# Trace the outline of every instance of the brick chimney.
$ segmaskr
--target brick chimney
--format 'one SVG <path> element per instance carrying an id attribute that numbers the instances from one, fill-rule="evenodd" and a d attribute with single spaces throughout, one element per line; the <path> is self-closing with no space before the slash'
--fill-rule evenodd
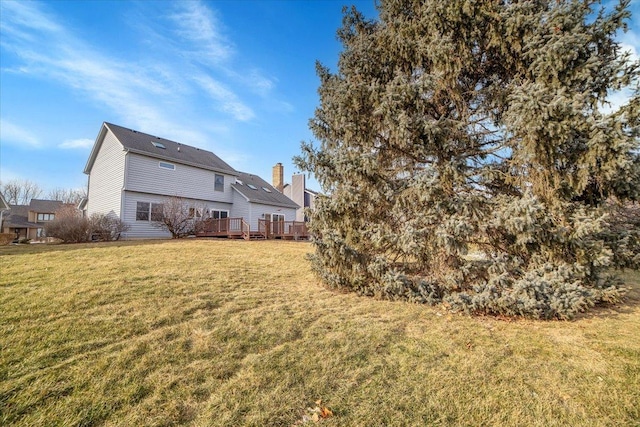
<path id="1" fill-rule="evenodd" d="M 284 187 L 284 169 L 282 163 L 278 163 L 273 167 L 272 178 L 272 183 L 273 187 L 277 189 L 278 191 L 282 192 Z"/>

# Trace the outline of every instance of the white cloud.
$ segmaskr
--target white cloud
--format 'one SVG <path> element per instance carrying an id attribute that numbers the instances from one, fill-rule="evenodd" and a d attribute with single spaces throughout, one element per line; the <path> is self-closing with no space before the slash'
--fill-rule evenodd
<path id="1" fill-rule="evenodd" d="M 204 91 L 216 102 L 211 104 L 212 109 L 226 114 L 239 121 L 248 121 L 255 117 L 253 110 L 242 102 L 236 93 L 226 85 L 202 73 L 205 77 L 193 80 L 188 77 L 194 72 L 193 62 L 181 63 L 152 63 L 147 57 L 141 64 L 102 55 L 99 47 L 88 45 L 43 14 L 36 3 L 21 4 L 3 8 L 3 36 L 3 45 L 11 45 L 12 49 L 25 63 L 19 67 L 20 72 L 60 81 L 67 85 L 83 92 L 91 99 L 97 100 L 127 120 L 128 124 L 137 126 L 152 123 L 155 129 L 162 123 L 173 129 L 182 127 L 176 123 L 175 111 L 184 111 L 191 105 L 187 95 Z M 177 2 L 179 11 L 171 17 L 176 24 L 175 31 L 191 43 L 192 51 L 199 57 L 208 52 L 208 59 L 219 62 L 231 56 L 232 48 L 219 31 L 220 24 L 212 11 L 199 2 Z M 15 35 L 21 31 L 30 33 L 29 40 Z M 15 28 L 13 32 L 5 32 L 4 27 Z"/>
<path id="2" fill-rule="evenodd" d="M 222 25 L 216 14 L 210 9 L 198 1 L 187 2 L 185 1 L 176 2 L 176 8 L 174 13 L 169 15 L 169 19 L 176 25 L 174 32 L 189 43 L 193 57 L 205 62 L 213 64 L 218 64 L 230 58 L 234 52 L 232 44 L 226 40 L 221 31 Z"/>
<path id="3" fill-rule="evenodd" d="M 40 148 L 41 144 L 38 138 L 33 134 L 24 128 L 17 125 L 5 119 L 0 119 L 0 141 L 3 143 L 10 143 L 16 146 L 20 146 L 28 148 Z"/>
<path id="4" fill-rule="evenodd" d="M 83 138 L 81 139 L 66 140 L 62 143 L 58 145 L 58 148 L 67 149 L 83 149 L 90 148 L 94 145 L 94 140 L 87 138 Z"/>
<path id="5" fill-rule="evenodd" d="M 0 14 L 6 16 L 10 14 L 11 18 L 7 20 L 3 20 L 3 32 L 11 34 L 16 37 L 26 40 L 33 40 L 33 31 L 49 33 L 60 33 L 63 28 L 59 25 L 43 11 L 33 7 L 33 5 L 25 2 L 11 1 L 4 1 L 0 3 Z"/>
<path id="6" fill-rule="evenodd" d="M 272 90 L 275 86 L 274 81 L 270 79 L 265 77 L 257 70 L 254 70 L 249 73 L 247 80 L 247 84 L 251 87 L 259 94 L 263 96 L 267 96 Z"/>
<path id="7" fill-rule="evenodd" d="M 234 93 L 228 89 L 221 83 L 206 75 L 194 76 L 194 80 L 200 87 L 206 91 L 208 95 L 216 101 L 216 105 L 223 111 L 232 115 L 236 120 L 243 121 L 248 121 L 254 118 L 255 115 L 251 108 L 242 103 Z"/>

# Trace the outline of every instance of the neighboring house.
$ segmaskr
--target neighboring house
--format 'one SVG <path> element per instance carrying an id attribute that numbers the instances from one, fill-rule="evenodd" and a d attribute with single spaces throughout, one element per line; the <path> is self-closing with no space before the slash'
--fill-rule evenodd
<path id="1" fill-rule="evenodd" d="M 35 239 L 44 237 L 44 227 L 46 223 L 55 219 L 55 214 L 64 204 L 59 201 L 32 199 L 29 205 L 11 205 L 9 211 L 4 213 L 2 223 L 2 232 L 15 234 L 16 239 Z"/>
<path id="2" fill-rule="evenodd" d="M 259 196 L 269 196 L 267 189 L 273 188 L 257 177 L 238 172 L 212 152 L 108 123 L 103 123 L 83 173 L 89 175 L 88 198 L 85 206 L 87 215 L 99 213 L 115 216 L 130 226 L 130 230 L 123 234 L 122 238 L 160 238 L 171 237 L 168 232 L 155 226 L 154 222 L 161 214 L 164 202 L 171 197 L 180 197 L 190 205 L 195 217 L 200 216 L 216 219 L 241 217 L 251 223 L 261 216 L 265 218 L 281 212 L 287 221 L 294 220 L 297 207 L 291 200 Z M 244 188 L 243 177 L 258 189 Z"/>
<path id="3" fill-rule="evenodd" d="M 10 206 L 6 201 L 1 192 L 0 195 L 0 233 L 4 232 L 3 231 L 3 225 L 2 227 L 5 212 L 10 210 Z"/>
<path id="4" fill-rule="evenodd" d="M 272 177 L 274 185 L 281 192 L 299 206 L 296 213 L 295 221 L 307 221 L 307 218 L 305 214 L 305 208 L 313 209 L 315 204 L 315 200 L 318 194 L 317 192 L 306 188 L 306 179 L 304 174 L 296 174 L 292 175 L 292 183 L 284 183 L 284 168 L 280 162 L 273 167 L 273 173 Z"/>

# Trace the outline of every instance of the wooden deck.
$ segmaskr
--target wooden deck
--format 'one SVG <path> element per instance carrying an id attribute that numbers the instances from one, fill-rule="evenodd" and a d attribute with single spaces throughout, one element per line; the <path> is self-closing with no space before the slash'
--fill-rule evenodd
<path id="1" fill-rule="evenodd" d="M 271 222 L 263 219 L 259 219 L 258 230 L 251 230 L 249 224 L 242 218 L 223 218 L 221 219 L 209 219 L 202 221 L 196 230 L 196 237 L 218 237 L 250 239 L 275 239 L 304 240 L 309 238 L 309 234 L 305 223 L 297 221 L 277 221 Z"/>

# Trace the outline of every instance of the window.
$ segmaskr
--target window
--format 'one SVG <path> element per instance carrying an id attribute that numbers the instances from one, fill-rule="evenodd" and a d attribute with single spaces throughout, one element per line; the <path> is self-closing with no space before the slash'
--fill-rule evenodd
<path id="1" fill-rule="evenodd" d="M 224 190 L 224 177 L 223 175 L 215 174 L 215 179 L 214 190 L 223 192 Z"/>
<path id="2" fill-rule="evenodd" d="M 250 189 L 257 190 L 257 187 L 255 185 L 251 184 L 247 184 L 247 185 Z"/>
<path id="3" fill-rule="evenodd" d="M 171 170 L 175 170 L 175 165 L 170 163 L 164 162 L 160 161 L 162 162 L 159 162 L 159 167 L 165 169 Z"/>
<path id="4" fill-rule="evenodd" d="M 152 144 L 157 148 L 165 149 L 166 148 L 163 143 L 155 141 L 151 141 Z"/>
<path id="5" fill-rule="evenodd" d="M 210 215 L 211 213 L 211 218 L 216 219 L 223 219 L 228 217 L 228 211 L 218 210 L 211 210 Z"/>
<path id="6" fill-rule="evenodd" d="M 202 216 L 202 210 L 194 207 L 190 207 L 189 210 L 189 218 L 201 218 Z"/>
<path id="7" fill-rule="evenodd" d="M 275 234 L 280 234 L 284 233 L 284 228 L 285 228 L 284 224 L 285 216 L 282 214 L 277 214 L 277 213 L 271 215 L 272 219 L 272 232 Z"/>
<path id="8" fill-rule="evenodd" d="M 262 188 L 265 192 L 269 193 L 273 192 L 271 190 L 265 187 L 262 187 Z"/>
<path id="9" fill-rule="evenodd" d="M 163 217 L 163 204 L 156 203 L 142 202 L 137 202 L 136 209 L 136 221 L 161 221 Z"/>
<path id="10" fill-rule="evenodd" d="M 49 213 L 38 213 L 37 216 L 37 221 L 51 221 L 55 219 L 55 214 Z"/>
<path id="11" fill-rule="evenodd" d="M 163 204 L 159 204 L 153 203 L 151 205 L 151 221 L 162 221 L 163 217 Z"/>
<path id="12" fill-rule="evenodd" d="M 239 179 L 236 178 L 236 184 L 243 185 L 243 181 Z"/>
<path id="13" fill-rule="evenodd" d="M 137 202 L 136 213 L 136 220 L 139 221 L 148 221 L 149 219 L 150 203 L 146 202 Z"/>

